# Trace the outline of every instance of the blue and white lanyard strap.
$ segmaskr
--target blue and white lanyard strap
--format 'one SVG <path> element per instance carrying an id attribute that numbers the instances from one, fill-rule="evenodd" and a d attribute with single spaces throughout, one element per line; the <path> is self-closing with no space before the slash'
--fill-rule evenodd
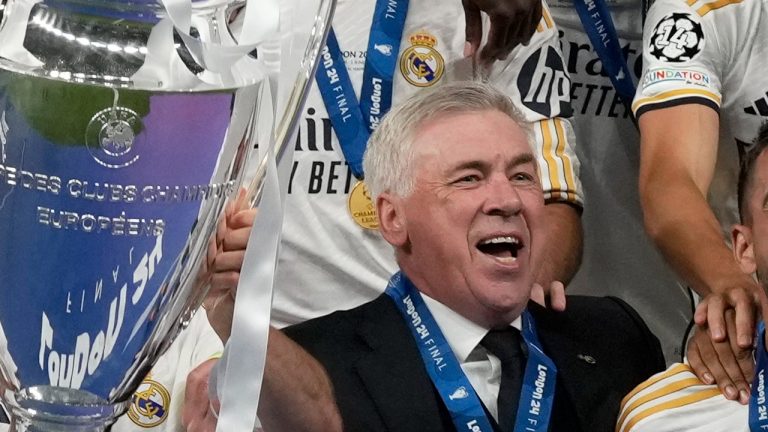
<path id="1" fill-rule="evenodd" d="M 766 373 L 768 369 L 768 353 L 766 353 L 765 339 L 765 324 L 761 321 L 758 326 L 757 348 L 755 352 L 756 360 L 755 377 L 752 385 L 749 408 L 749 423 L 750 431 L 754 432 L 761 431 L 768 431 L 768 396 L 766 393 Z"/>
<path id="2" fill-rule="evenodd" d="M 554 363 L 543 351 L 536 332 L 535 321 L 527 310 L 522 313 L 522 335 L 528 349 L 528 355 L 516 420 L 515 432 L 529 431 L 534 432 L 544 432 L 548 431 L 554 400 L 557 369 Z"/>
<path id="3" fill-rule="evenodd" d="M 443 334 L 417 290 L 404 274 L 397 272 L 390 280 L 385 293 L 391 297 L 407 324 L 416 343 L 429 376 L 451 415 L 456 430 L 493 431 L 491 423 L 487 417 L 481 403 Z M 541 350 L 535 328 L 535 324 L 529 313 L 523 312 L 523 337 L 528 347 L 528 356 L 514 432 L 547 432 L 554 399 L 555 383 L 557 371 L 555 365 Z"/>
<path id="4" fill-rule="evenodd" d="M 635 88 L 630 71 L 621 47 L 613 21 L 605 0 L 573 0 L 583 26 L 590 40 L 602 63 L 604 69 L 623 103 L 629 108 L 635 95 Z"/>
<path id="5" fill-rule="evenodd" d="M 343 59 L 343 55 L 333 29 L 329 33 L 326 47 L 322 51 L 321 63 L 316 73 L 316 80 L 333 128 L 337 136 L 344 156 L 356 178 L 363 179 L 362 160 L 370 133 L 377 127 L 382 117 L 391 107 L 394 74 L 408 7 L 408 0 L 377 0 L 369 38 L 360 97 L 358 101 Z"/>

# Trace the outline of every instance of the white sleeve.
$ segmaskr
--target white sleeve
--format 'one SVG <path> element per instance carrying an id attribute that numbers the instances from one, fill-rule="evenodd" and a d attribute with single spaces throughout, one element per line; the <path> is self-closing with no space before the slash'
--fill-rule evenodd
<path id="1" fill-rule="evenodd" d="M 620 413 L 615 432 L 749 432 L 748 423 L 748 407 L 740 405 L 739 402 L 726 400 L 716 385 L 706 385 L 699 381 L 687 364 L 676 363 L 666 370 L 653 376 L 638 386 L 622 400 Z"/>
<path id="2" fill-rule="evenodd" d="M 517 46 L 505 61 L 494 62 L 488 80 L 506 93 L 514 102 L 531 126 L 542 185 L 546 201 L 566 202 L 581 207 L 583 203 L 582 189 L 579 177 L 579 162 L 575 152 L 575 139 L 569 118 L 574 114 L 571 105 L 570 78 L 565 68 L 562 54 L 559 47 L 558 31 L 547 6 L 544 2 L 541 21 L 528 46 Z"/>
<path id="3" fill-rule="evenodd" d="M 643 72 L 632 107 L 633 111 L 638 118 L 644 113 L 651 110 L 686 104 L 703 104 L 719 111 L 722 94 L 721 79 L 725 60 L 721 54 L 714 25 L 713 15 L 701 16 L 700 11 L 679 0 L 659 0 L 651 7 L 645 24 L 643 42 Z"/>

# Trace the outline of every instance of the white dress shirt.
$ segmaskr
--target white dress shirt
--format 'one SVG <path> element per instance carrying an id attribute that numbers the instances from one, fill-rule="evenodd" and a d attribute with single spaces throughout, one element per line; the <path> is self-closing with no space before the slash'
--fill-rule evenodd
<path id="1" fill-rule="evenodd" d="M 421 293 L 426 305 L 430 311 L 469 381 L 480 399 L 494 419 L 498 420 L 498 413 L 497 400 L 501 377 L 501 361 L 479 344 L 489 330 L 473 322 L 457 313 L 441 303 Z M 522 321 L 518 316 L 510 325 L 520 330 Z"/>

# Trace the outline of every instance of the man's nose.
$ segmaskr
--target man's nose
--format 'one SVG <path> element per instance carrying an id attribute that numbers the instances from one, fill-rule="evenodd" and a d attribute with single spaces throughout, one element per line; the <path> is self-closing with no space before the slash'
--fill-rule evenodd
<path id="1" fill-rule="evenodd" d="M 519 192 L 512 181 L 505 176 L 500 175 L 492 177 L 488 183 L 483 211 L 487 214 L 491 215 L 510 216 L 518 214 L 522 209 L 522 202 L 520 198 Z"/>

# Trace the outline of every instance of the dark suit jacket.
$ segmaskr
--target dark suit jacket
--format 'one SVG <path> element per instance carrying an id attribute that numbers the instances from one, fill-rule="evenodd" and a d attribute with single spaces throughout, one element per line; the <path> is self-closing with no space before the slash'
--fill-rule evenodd
<path id="1" fill-rule="evenodd" d="M 424 432 L 455 431 L 450 416 L 430 380 L 408 328 L 390 298 L 383 294 L 377 299 L 351 310 L 338 312 L 288 328 L 285 333 L 300 344 L 323 364 L 331 379 L 346 431 L 374 432 L 382 431 Z M 531 303 L 529 309 L 536 320 L 539 337 L 545 351 L 558 367 L 555 398 L 550 430 L 557 432 L 613 432 L 621 398 L 649 376 L 666 368 L 659 343 L 634 310 L 620 299 L 574 296 L 568 296 L 566 312 L 558 313 Z"/>

